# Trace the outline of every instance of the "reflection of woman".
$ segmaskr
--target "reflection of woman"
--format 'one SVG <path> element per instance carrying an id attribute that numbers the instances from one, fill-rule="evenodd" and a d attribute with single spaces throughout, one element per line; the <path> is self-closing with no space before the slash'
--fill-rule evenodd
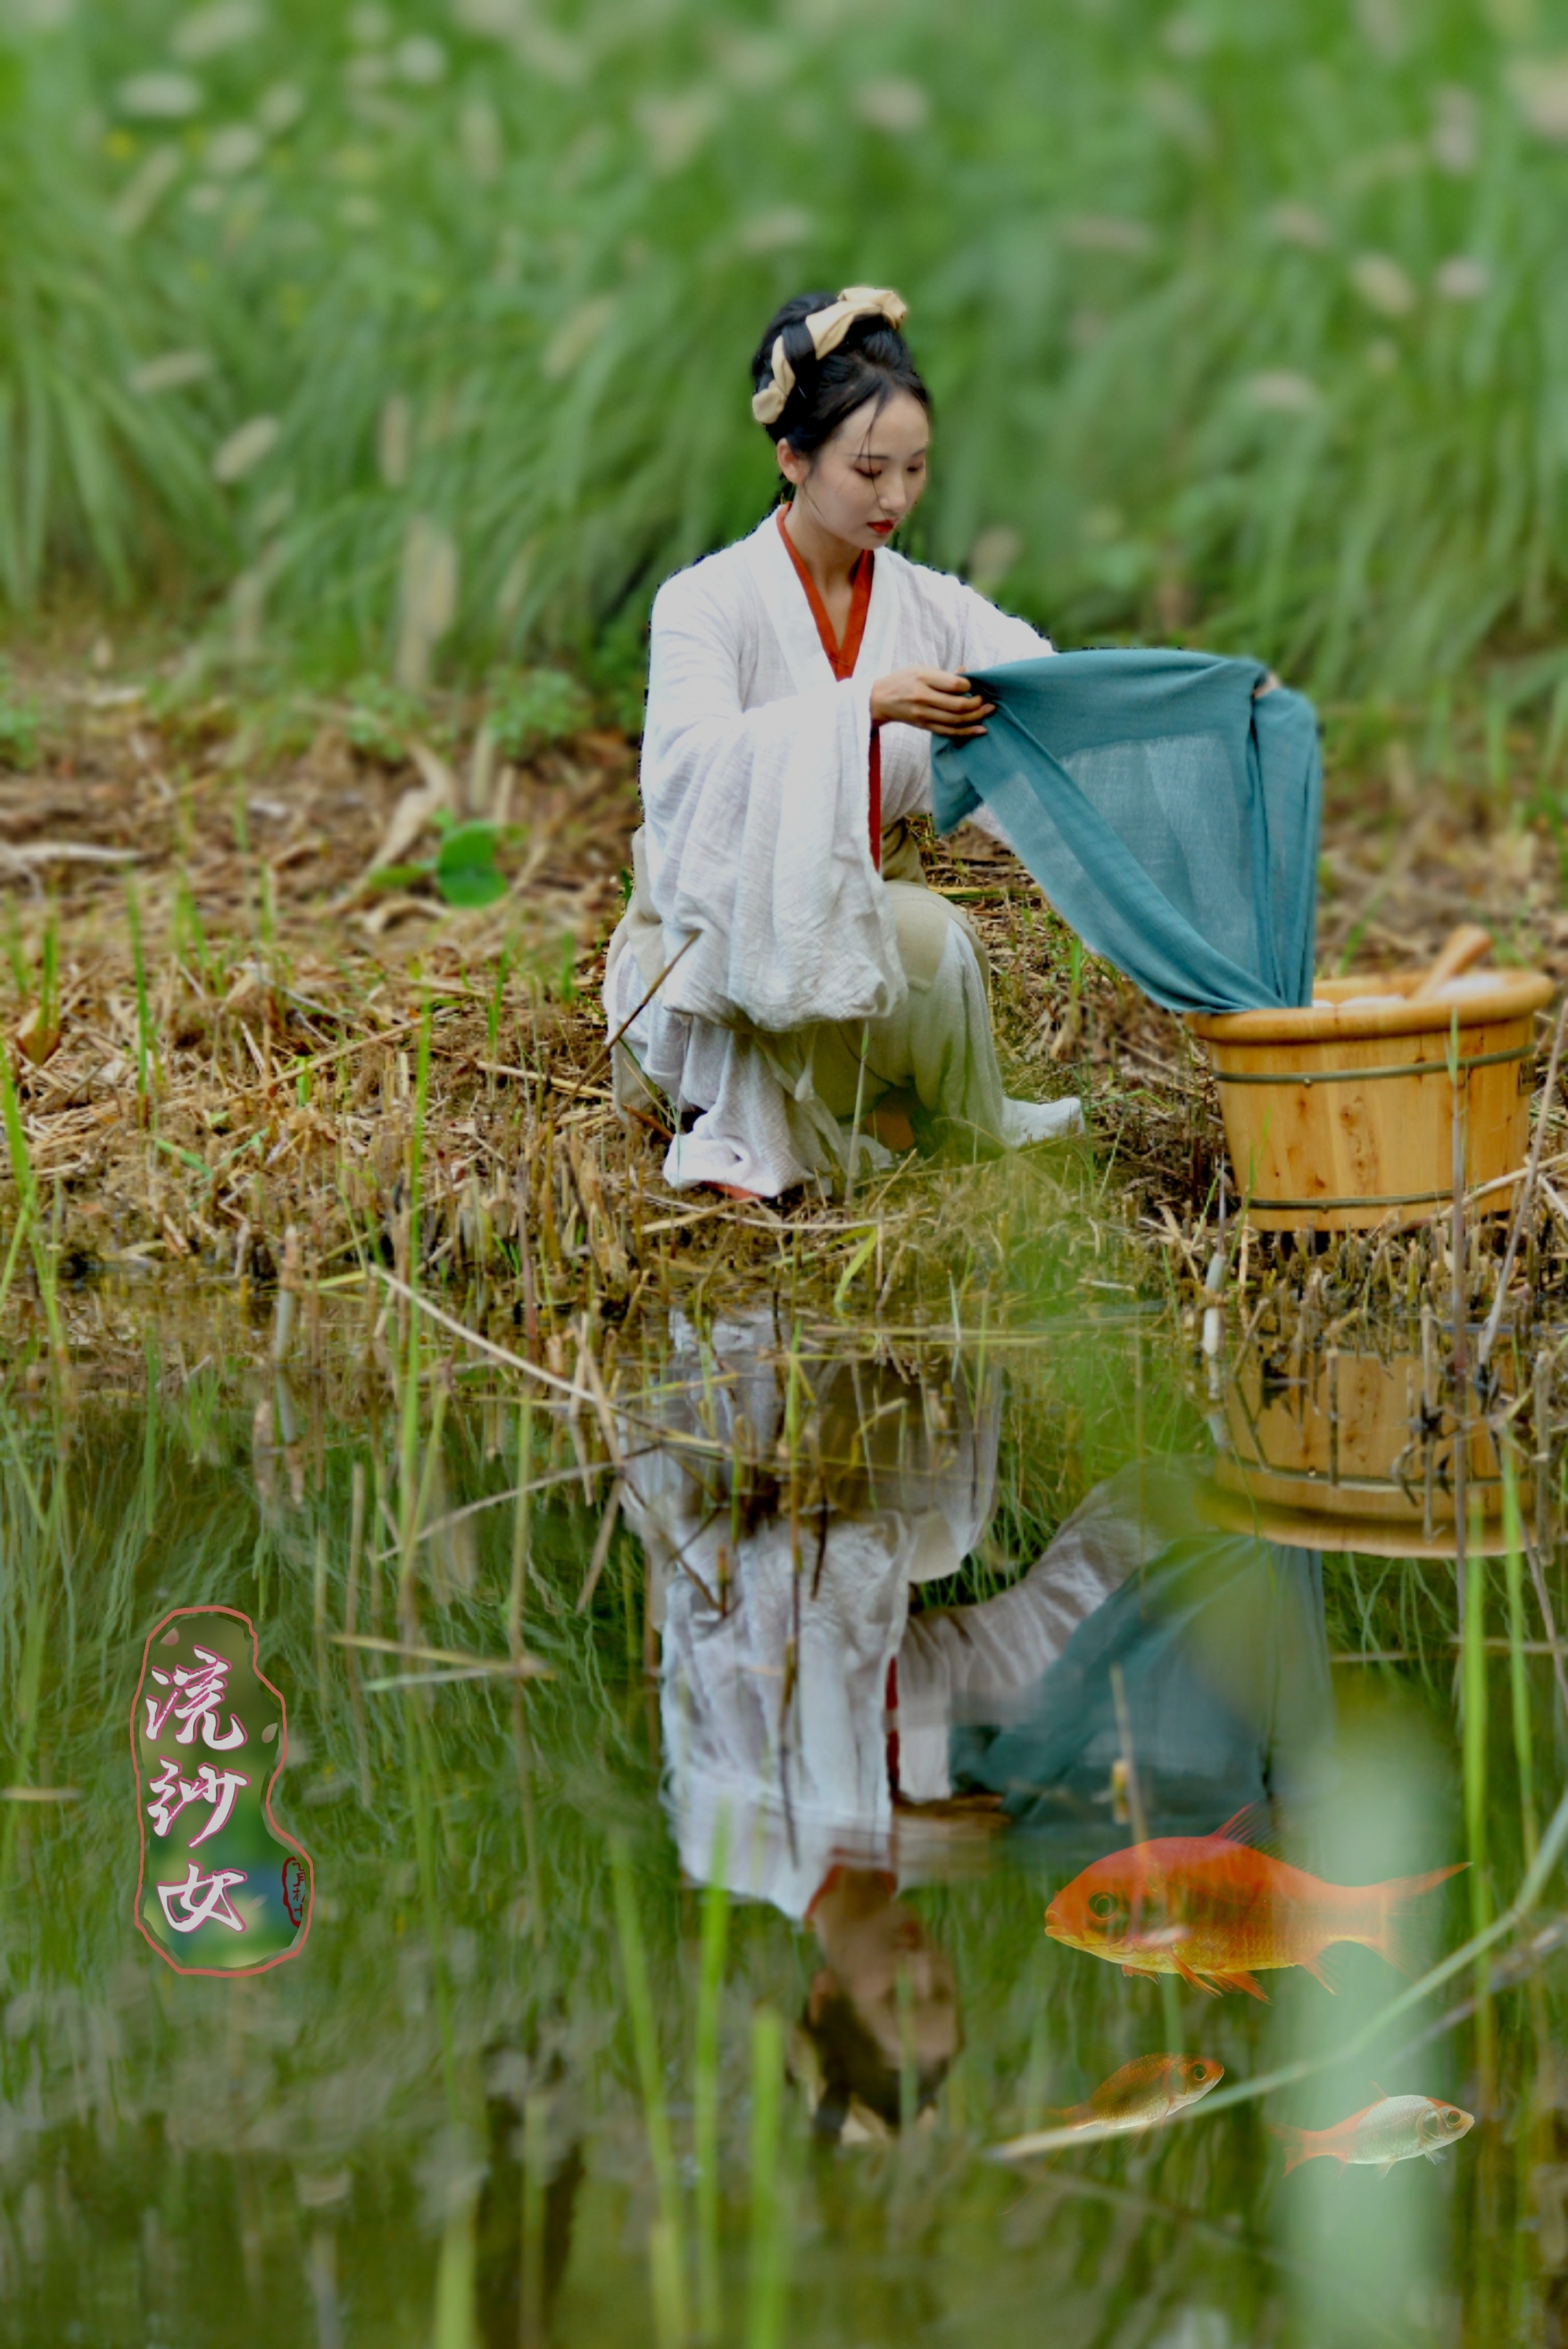
<path id="1" fill-rule="evenodd" d="M 929 736 L 964 737 L 981 727 L 990 709 L 969 690 L 966 667 L 1041 656 L 1050 646 L 957 579 L 909 563 L 888 544 L 925 489 L 930 399 L 899 332 L 905 305 L 889 291 L 798 296 L 774 317 L 753 360 L 754 413 L 774 440 L 788 502 L 747 538 L 667 582 L 655 603 L 634 899 L 610 948 L 606 1002 L 611 1030 L 626 1029 L 616 1080 L 623 1104 L 657 1093 L 696 1121 L 671 1143 L 666 1178 L 770 1195 L 844 1163 L 857 1111 L 886 1144 L 907 1147 L 929 1120 L 977 1143 L 1022 1143 L 1076 1124 L 1076 1105 L 1007 1102 L 991 1035 L 983 952 L 961 914 L 927 888 L 909 820 L 929 806 Z"/>
<path id="2" fill-rule="evenodd" d="M 1137 1529 L 1091 1501 L 1029 1577 L 984 1605 L 909 1614 L 912 1588 L 958 1572 L 993 1506 L 998 1391 L 920 1385 L 877 1364 L 784 1361 L 763 1319 L 717 1328 L 704 1349 L 679 1324 L 665 1389 L 650 1402 L 670 1440 L 649 1445 L 645 1425 L 626 1428 L 625 1511 L 646 1547 L 652 1604 L 662 1624 L 661 1708 L 670 1808 L 685 1873 L 701 1883 L 721 1872 L 733 1894 L 765 1900 L 815 1932 L 822 1958 L 797 2036 L 794 2068 L 810 2083 L 823 2128 L 860 2132 L 898 2125 L 912 2085 L 917 2111 L 931 2100 L 961 2040 L 950 1967 L 898 1891 L 917 1867 L 919 1805 L 949 1796 L 948 1735 L 953 1718 L 993 1718 L 1038 1679 L 1078 1624 L 1137 1563 Z M 790 1378 L 805 1378 L 793 1477 L 777 1466 Z"/>
<path id="3" fill-rule="evenodd" d="M 818 2134 L 852 2142 L 898 2127 L 929 2108 L 962 2041 L 951 1962 L 929 1940 L 917 1913 L 898 1898 L 897 1873 L 838 1864 L 833 1865 L 806 1912 L 823 1957 L 792 2044 L 792 2068 L 808 2088 Z"/>

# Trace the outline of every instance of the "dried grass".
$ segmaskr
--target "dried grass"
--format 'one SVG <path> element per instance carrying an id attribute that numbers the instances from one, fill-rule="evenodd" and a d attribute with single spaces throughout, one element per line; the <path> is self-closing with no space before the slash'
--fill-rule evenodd
<path id="1" fill-rule="evenodd" d="M 478 1306 L 564 1361 L 582 1313 L 612 1324 L 675 1296 L 713 1308 L 748 1288 L 772 1287 L 893 1326 L 972 1318 L 980 1288 L 1029 1310 L 1069 1292 L 1096 1302 L 1160 1297 L 1194 1309 L 1212 1242 L 1220 1128 L 1212 1084 L 1181 1027 L 1078 949 L 1010 857 L 977 833 L 928 850 L 931 880 L 963 902 L 989 946 L 1003 1063 L 1014 1091 L 1085 1095 L 1096 1145 L 976 1170 L 903 1165 L 845 1206 L 821 1197 L 751 1207 L 665 1188 L 659 1133 L 620 1126 L 610 1102 L 597 982 L 636 820 L 633 743 L 590 728 L 514 767 L 489 758 L 477 706 L 434 705 L 400 719 L 346 702 L 185 699 L 168 688 L 80 684 L 78 671 L 34 678 L 41 749 L 34 772 L 0 776 L 0 876 L 6 947 L 0 1008 L 50 1256 L 68 1288 L 97 1274 L 163 1275 L 323 1301 L 373 1282 L 374 1267 L 460 1290 L 484 1284 Z M 1401 795 L 1401 754 L 1385 725 L 1382 769 L 1339 775 L 1331 792 L 1321 959 L 1403 960 L 1430 952 L 1458 913 L 1494 918 L 1506 956 L 1568 968 L 1568 920 L 1557 914 L 1554 845 L 1545 815 L 1495 828 L 1498 797 L 1464 780 L 1428 785 L 1413 820 Z M 498 820 L 509 894 L 485 911 L 452 912 L 428 886 L 378 888 L 373 867 L 418 853 L 439 810 Z M 1335 1253 L 1371 1309 L 1378 1283 L 1436 1293 L 1438 1255 L 1430 1237 Z M 1549 1154 L 1541 1226 L 1526 1250 L 1534 1295 L 1563 1286 L 1568 1220 Z M 429 1090 L 420 1178 L 418 1263 L 410 1253 L 419 1040 L 429 1029 Z M 1306 1259 L 1289 1247 L 1260 1251 L 1295 1295 Z M 1472 1251 L 1480 1307 L 1496 1252 L 1487 1226 Z M 127 914 L 133 885 L 141 967 Z"/>

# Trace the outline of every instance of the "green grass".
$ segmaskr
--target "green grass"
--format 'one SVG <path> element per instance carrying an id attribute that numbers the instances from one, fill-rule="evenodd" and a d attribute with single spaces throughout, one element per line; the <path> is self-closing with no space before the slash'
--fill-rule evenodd
<path id="1" fill-rule="evenodd" d="M 770 496 L 770 452 L 748 416 L 744 361 L 773 303 L 800 286 L 877 278 L 902 285 L 941 413 L 932 491 L 914 543 L 1029 610 L 1069 642 L 1128 633 L 1253 647 L 1323 691 L 1428 692 L 1489 647 L 1508 653 L 1503 698 L 1568 697 L 1551 640 L 1568 560 L 1560 417 L 1568 379 L 1560 228 L 1567 181 L 1563 0 L 1386 0 L 1313 9 L 1122 0 L 1045 10 L 994 0 L 954 20 L 936 1 L 805 0 L 775 17 L 742 0 L 577 0 L 550 12 L 504 0 L 324 11 L 299 0 L 190 12 L 163 0 L 13 9 L 0 57 L 0 588 L 16 607 L 68 568 L 125 591 L 173 582 L 218 597 L 217 633 L 240 653 L 283 647 L 320 669 L 471 672 L 539 651 L 575 654 L 602 693 L 636 710 L 639 621 L 662 573 L 752 523 Z"/>

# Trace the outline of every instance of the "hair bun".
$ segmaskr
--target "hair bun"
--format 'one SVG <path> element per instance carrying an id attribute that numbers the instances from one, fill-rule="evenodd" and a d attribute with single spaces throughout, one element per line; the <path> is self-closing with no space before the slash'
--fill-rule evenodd
<path id="1" fill-rule="evenodd" d="M 752 400 L 753 419 L 767 428 L 779 420 L 796 383 L 796 367 L 824 360 L 841 345 L 852 326 L 861 318 L 877 318 L 898 334 L 908 316 L 908 305 L 893 288 L 847 287 L 827 304 L 782 323 L 764 360 L 762 350 L 753 377 L 759 386 Z"/>

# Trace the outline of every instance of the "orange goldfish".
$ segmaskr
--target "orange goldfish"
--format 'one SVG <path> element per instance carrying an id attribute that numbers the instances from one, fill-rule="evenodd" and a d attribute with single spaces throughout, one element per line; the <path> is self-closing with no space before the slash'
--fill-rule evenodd
<path id="1" fill-rule="evenodd" d="M 1050 2127 L 996 2148 L 997 2158 L 1012 2159 L 1055 2149 L 1085 2133 L 1095 2137 L 1144 2130 L 1160 2124 L 1209 2093 L 1223 2076 L 1224 2066 L 1211 2058 L 1158 2053 L 1133 2060 L 1110 2075 L 1085 2103 L 1049 2113 Z"/>
<path id="2" fill-rule="evenodd" d="M 1401 1971 L 1408 1971 L 1399 1928 L 1415 1900 L 1458 1871 L 1454 1866 L 1361 1887 L 1331 1884 L 1272 1857 L 1250 1840 L 1254 1815 L 1244 1810 L 1207 1837 L 1167 1837 L 1131 1847 L 1092 1864 L 1059 1893 L 1045 1911 L 1045 1931 L 1056 1940 L 1121 1965 L 1127 1975 L 1171 1972 L 1215 1995 L 1236 1989 L 1268 2002 L 1254 1973 L 1300 1965 L 1330 1990 L 1321 1962 L 1330 1944 L 1349 1940 L 1374 1949 Z"/>
<path id="3" fill-rule="evenodd" d="M 1272 2127 L 1286 2147 L 1285 2174 L 1304 2162 L 1320 2158 L 1335 2159 L 1342 2170 L 1348 2165 L 1376 2166 L 1385 2178 L 1396 2162 L 1423 2155 L 1435 2163 L 1442 2147 L 1457 2141 L 1473 2126 L 1473 2116 L 1454 2106 L 1419 2095 L 1386 2097 L 1322 2132 L 1285 2127 Z"/>

